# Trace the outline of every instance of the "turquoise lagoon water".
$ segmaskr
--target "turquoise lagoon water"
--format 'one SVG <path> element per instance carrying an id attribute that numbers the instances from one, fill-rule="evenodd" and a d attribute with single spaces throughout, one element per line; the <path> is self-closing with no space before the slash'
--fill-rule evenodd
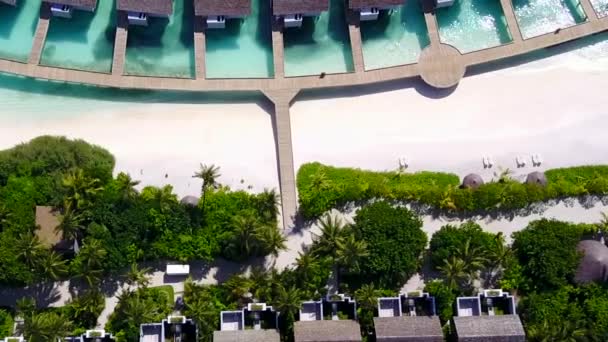
<path id="1" fill-rule="evenodd" d="M 414 63 L 418 60 L 421 50 L 430 43 L 423 12 L 418 1 L 412 0 L 407 0 L 405 4 L 392 11 L 381 11 L 378 21 L 362 21 L 360 27 L 362 39 L 362 46 L 365 68 L 367 70 Z"/>
<path id="2" fill-rule="evenodd" d="M 149 22 L 148 26 L 130 26 L 128 37 L 124 69 L 126 74 L 148 76 L 194 78 L 195 72 L 193 30 L 194 11 L 191 0 L 173 0 L 173 14 L 169 19 L 163 18 L 148 18 Z"/>
<path id="3" fill-rule="evenodd" d="M 604 17 L 608 15 L 608 0 L 591 0 L 592 6 L 593 6 L 596 13 L 600 18 Z"/>
<path id="4" fill-rule="evenodd" d="M 439 29 L 440 40 L 457 48 L 461 53 L 465 53 L 484 49 L 501 45 L 513 41 L 499 0 L 456 0 L 453 6 L 445 8 L 441 8 L 436 11 L 436 16 Z"/>
<path id="5" fill-rule="evenodd" d="M 513 0 L 513 5 L 517 21 L 524 39 L 525 39 L 552 32 L 559 28 L 569 27 L 586 20 L 584 12 L 578 0 Z"/>
<path id="6" fill-rule="evenodd" d="M 302 28 L 289 28 L 284 31 L 284 50 L 285 76 L 291 76 L 316 75 L 322 73 L 337 73 L 352 72 L 354 68 L 348 28 L 345 20 L 344 0 L 330 0 L 330 10 L 315 18 L 305 17 Z"/>
<path id="7" fill-rule="evenodd" d="M 104 0 L 98 2 L 95 12 L 81 11 L 74 11 L 71 19 L 52 17 L 50 22 L 49 29 L 41 58 L 41 64 L 66 68 L 109 73 L 111 71 L 116 27 L 116 12 L 114 0 Z"/>
<path id="8" fill-rule="evenodd" d="M 274 76 L 274 71 L 272 45 L 272 31 L 270 17 L 270 8 L 266 2 L 261 0 L 252 0 L 252 13 L 243 20 L 236 19 L 227 21 L 226 29 L 207 29 L 206 34 L 206 78 L 266 78 Z"/>
<path id="9" fill-rule="evenodd" d="M 27 61 L 31 50 L 33 39 L 38 21 L 41 0 L 16 1 L 18 6 L 14 7 L 0 2 L 0 58 L 24 62 Z"/>

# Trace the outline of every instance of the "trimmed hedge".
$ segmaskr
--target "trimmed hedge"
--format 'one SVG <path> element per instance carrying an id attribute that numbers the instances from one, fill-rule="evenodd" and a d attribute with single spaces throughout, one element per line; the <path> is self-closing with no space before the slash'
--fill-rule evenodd
<path id="1" fill-rule="evenodd" d="M 299 197 L 300 212 L 305 219 L 313 219 L 333 208 L 373 199 L 381 199 L 420 203 L 434 208 L 456 213 L 501 210 L 511 210 L 525 208 L 531 203 L 567 197 L 574 197 L 584 195 L 608 195 L 608 166 L 584 166 L 546 170 L 548 185 L 544 187 L 522 183 L 512 180 L 489 182 L 475 190 L 459 188 L 460 180 L 458 176 L 450 173 L 432 172 L 403 173 L 391 172 L 376 172 L 350 168 L 339 168 L 316 163 L 303 164 L 298 171 L 297 182 Z"/>

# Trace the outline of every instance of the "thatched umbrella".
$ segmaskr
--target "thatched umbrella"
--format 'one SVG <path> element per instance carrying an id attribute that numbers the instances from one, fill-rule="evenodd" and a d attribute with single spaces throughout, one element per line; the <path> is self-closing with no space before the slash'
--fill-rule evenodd
<path id="1" fill-rule="evenodd" d="M 594 240 L 583 240 L 577 244 L 577 250 L 583 254 L 583 256 L 577 269 L 575 276 L 575 281 L 578 283 L 586 283 L 596 281 L 606 281 L 608 277 L 608 247 L 601 242 Z"/>
<path id="2" fill-rule="evenodd" d="M 199 205 L 198 204 L 200 200 L 198 197 L 192 196 L 189 195 L 182 198 L 180 202 L 183 205 L 195 207 Z"/>
<path id="3" fill-rule="evenodd" d="M 480 175 L 472 173 L 464 177 L 463 181 L 462 182 L 462 187 L 465 188 L 476 189 L 483 184 L 484 184 L 484 182 Z"/>
<path id="4" fill-rule="evenodd" d="M 529 184 L 535 184 L 541 186 L 546 186 L 547 184 L 547 179 L 544 173 L 537 171 L 528 174 L 526 179 L 526 183 Z"/>

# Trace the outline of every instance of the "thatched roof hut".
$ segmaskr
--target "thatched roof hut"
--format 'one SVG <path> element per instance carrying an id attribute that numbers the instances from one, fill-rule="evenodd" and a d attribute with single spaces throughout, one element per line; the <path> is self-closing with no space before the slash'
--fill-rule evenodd
<path id="1" fill-rule="evenodd" d="M 544 173 L 539 171 L 535 171 L 528 174 L 525 182 L 528 184 L 535 184 L 541 186 L 546 186 L 547 184 L 547 179 Z"/>
<path id="2" fill-rule="evenodd" d="M 329 10 L 329 0 L 273 0 L 273 14 L 276 15 L 304 14 L 309 13 L 318 13 Z"/>
<path id="3" fill-rule="evenodd" d="M 36 230 L 36 234 L 42 243 L 46 246 L 50 247 L 59 243 L 62 239 L 62 234 L 55 229 L 60 225 L 60 214 L 51 207 L 49 206 L 36 206 L 35 211 L 35 224 L 40 228 Z"/>
<path id="4" fill-rule="evenodd" d="M 526 342 L 526 336 L 519 315 L 497 315 L 495 316 L 469 316 L 453 317 L 454 328 L 459 342 Z"/>
<path id="5" fill-rule="evenodd" d="M 316 320 L 314 321 L 299 321 L 294 324 L 294 337 L 295 342 L 357 342 L 362 341 L 359 324 L 353 320 Z"/>
<path id="6" fill-rule="evenodd" d="M 349 0 L 348 3 L 350 9 L 357 10 L 368 8 L 376 7 L 381 8 L 397 6 L 403 5 L 406 2 L 403 0 Z"/>
<path id="7" fill-rule="evenodd" d="M 583 240 L 577 244 L 577 250 L 583 254 L 575 275 L 575 281 L 579 283 L 586 283 L 596 281 L 604 281 L 608 280 L 608 247 L 600 241 L 592 240 Z"/>
<path id="8" fill-rule="evenodd" d="M 482 185 L 484 184 L 484 182 L 480 175 L 473 173 L 471 173 L 464 177 L 463 181 L 462 182 L 462 187 L 465 188 L 476 189 Z"/>
<path id="9" fill-rule="evenodd" d="M 180 200 L 180 204 L 194 207 L 198 206 L 199 200 L 199 198 L 195 196 L 194 196 L 189 195 L 184 197 Z"/>
<path id="10" fill-rule="evenodd" d="M 444 342 L 444 336 L 438 316 L 398 316 L 396 317 L 378 317 L 374 318 L 374 323 L 376 338 L 376 342 Z"/>
<path id="11" fill-rule="evenodd" d="M 210 16 L 221 15 L 235 17 L 243 17 L 251 14 L 251 0 L 194 0 L 195 15 L 200 16 Z"/>
<path id="12" fill-rule="evenodd" d="M 141 12 L 154 15 L 165 16 L 170 16 L 173 11 L 173 0 L 117 0 L 117 9 L 122 11 L 135 12 Z"/>

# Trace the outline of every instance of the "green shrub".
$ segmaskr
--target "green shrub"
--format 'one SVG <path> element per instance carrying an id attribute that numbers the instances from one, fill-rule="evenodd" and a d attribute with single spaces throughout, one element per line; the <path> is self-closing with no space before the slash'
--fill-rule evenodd
<path id="1" fill-rule="evenodd" d="M 14 321 L 12 315 L 8 312 L 6 310 L 0 309 L 0 338 L 6 337 L 11 335 L 13 329 L 13 325 Z"/>
<path id="2" fill-rule="evenodd" d="M 430 242 L 431 260 L 432 265 L 436 268 L 444 264 L 444 260 L 446 260 L 453 255 L 470 239 L 470 249 L 479 249 L 482 253 L 486 253 L 492 249 L 496 244 L 495 235 L 484 231 L 476 222 L 466 222 L 459 226 L 447 225 L 441 227 L 439 231 L 435 232 L 432 237 Z"/>
<path id="3" fill-rule="evenodd" d="M 586 166 L 556 169 L 545 171 L 549 185 L 543 187 L 518 182 L 512 180 L 486 183 L 475 190 L 458 188 L 460 181 L 457 175 L 447 173 L 431 172 L 403 173 L 391 172 L 376 172 L 350 168 L 340 168 L 323 165 L 319 163 L 309 163 L 301 166 L 297 175 L 297 184 L 299 196 L 300 212 L 305 219 L 314 219 L 330 209 L 353 203 L 375 199 L 381 199 L 420 203 L 438 209 L 454 212 L 509 210 L 522 209 L 535 202 L 585 195 L 608 195 L 608 166 Z"/>

